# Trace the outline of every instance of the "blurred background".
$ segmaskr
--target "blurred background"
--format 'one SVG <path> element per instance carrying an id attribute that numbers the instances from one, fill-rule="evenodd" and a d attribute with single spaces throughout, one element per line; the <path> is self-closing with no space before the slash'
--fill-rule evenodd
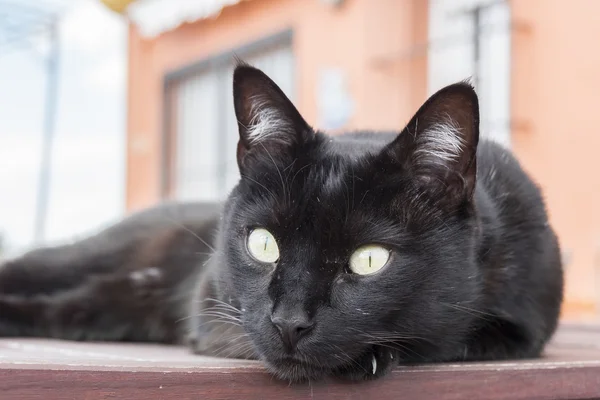
<path id="1" fill-rule="evenodd" d="M 562 244 L 567 280 L 563 319 L 597 322 L 600 317 L 600 161 L 600 51 L 598 47 L 600 1 L 587 0 L 0 0 L 0 258 L 12 256 L 35 246 L 68 241 L 92 233 L 130 213 L 165 199 L 223 200 L 238 178 L 235 159 L 237 128 L 233 112 L 231 81 L 234 54 L 261 68 L 279 84 L 313 126 L 335 133 L 347 129 L 401 129 L 428 95 L 447 84 L 470 77 L 481 98 L 482 135 L 510 148 L 544 190 L 552 220 Z"/>

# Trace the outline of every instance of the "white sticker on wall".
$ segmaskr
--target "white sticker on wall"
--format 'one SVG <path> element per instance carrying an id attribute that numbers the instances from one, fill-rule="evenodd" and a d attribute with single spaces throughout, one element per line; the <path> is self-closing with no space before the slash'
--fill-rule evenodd
<path id="1" fill-rule="evenodd" d="M 341 69 L 335 68 L 322 68 L 319 72 L 317 94 L 316 102 L 318 110 L 318 124 L 319 128 L 327 130 L 335 130 L 344 127 L 348 122 L 354 111 L 354 103 L 348 89 L 346 75 Z"/>

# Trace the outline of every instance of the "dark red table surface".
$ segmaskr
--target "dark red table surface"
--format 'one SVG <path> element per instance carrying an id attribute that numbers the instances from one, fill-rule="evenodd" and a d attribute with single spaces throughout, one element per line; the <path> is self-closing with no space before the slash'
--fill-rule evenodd
<path id="1" fill-rule="evenodd" d="M 0 399 L 213 399 L 408 399 L 583 399 L 600 398 L 600 326 L 563 324 L 542 359 L 505 362 L 489 362 L 425 365 L 416 367 L 399 367 L 389 376 L 378 381 L 355 384 L 329 381 L 290 385 L 276 380 L 267 373 L 259 362 L 204 357 L 190 354 L 185 348 L 170 346 L 130 344 L 70 342 L 38 339 L 0 339 Z"/>

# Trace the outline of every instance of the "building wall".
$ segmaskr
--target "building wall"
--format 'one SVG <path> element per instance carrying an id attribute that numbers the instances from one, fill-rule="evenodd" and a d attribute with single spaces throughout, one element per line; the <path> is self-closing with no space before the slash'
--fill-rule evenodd
<path id="1" fill-rule="evenodd" d="M 132 27 L 130 35 L 127 208 L 133 210 L 151 205 L 160 199 L 160 167 L 162 119 L 162 81 L 166 73 L 255 40 L 290 28 L 294 30 L 293 46 L 297 62 L 297 105 L 310 123 L 317 124 L 316 90 L 320 69 L 331 66 L 344 69 L 347 76 L 356 109 L 348 128 L 400 128 L 425 98 L 427 89 L 427 0 L 346 0 L 343 6 L 335 9 L 316 0 L 250 0 L 225 9 L 218 18 L 185 25 L 154 40 L 143 40 Z M 595 0 L 510 0 L 512 17 L 511 126 L 511 146 L 524 167 L 540 184 L 547 200 L 551 219 L 566 255 L 566 299 L 563 311 L 566 318 L 596 318 L 599 293 L 600 249 L 600 180 L 595 173 L 600 172 L 597 150 L 600 146 L 600 134 L 595 133 L 600 125 L 600 54 L 598 50 L 600 2 Z"/>
<path id="2" fill-rule="evenodd" d="M 354 102 L 355 112 L 346 128 L 367 128 L 399 129 L 424 99 L 426 91 L 426 53 L 415 55 L 403 52 L 427 41 L 427 2 L 419 0 L 347 0 L 339 7 L 331 7 L 318 0 L 251 0 L 226 8 L 217 18 L 184 25 L 153 40 L 144 40 L 131 26 L 129 46 L 129 112 L 128 133 L 127 210 L 141 209 L 160 200 L 160 141 L 162 126 L 162 81 L 166 73 L 289 28 L 293 29 L 293 48 L 297 62 L 297 106 L 310 123 L 317 124 L 316 92 L 320 69 L 330 67 L 341 68 L 345 73 Z"/>
<path id="3" fill-rule="evenodd" d="M 566 276 L 566 301 L 562 311 L 567 318 L 598 318 L 597 302 L 600 291 L 598 276 L 600 257 L 600 179 L 600 165 L 598 153 L 600 146 L 600 53 L 598 42 L 600 35 L 600 25 L 597 18 L 600 13 L 600 2 L 593 0 L 511 0 L 514 24 L 513 53 L 512 106 L 513 123 L 512 146 L 523 165 L 539 182 L 547 199 L 551 220 L 558 232 L 561 244 L 567 255 Z"/>

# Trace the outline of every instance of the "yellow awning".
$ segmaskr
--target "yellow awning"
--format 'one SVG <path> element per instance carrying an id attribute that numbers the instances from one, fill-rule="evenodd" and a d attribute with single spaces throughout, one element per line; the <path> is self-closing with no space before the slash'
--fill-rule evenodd
<path id="1" fill-rule="evenodd" d="M 137 0 L 100 0 L 104 5 L 113 11 L 119 13 L 123 13 L 129 5 Z"/>

